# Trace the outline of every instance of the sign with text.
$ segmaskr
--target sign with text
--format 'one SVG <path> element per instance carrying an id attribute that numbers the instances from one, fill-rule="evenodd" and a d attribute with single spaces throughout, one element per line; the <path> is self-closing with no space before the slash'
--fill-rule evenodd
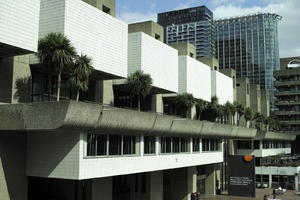
<path id="1" fill-rule="evenodd" d="M 228 184 L 228 194 L 231 196 L 252 197 L 255 197 L 255 161 L 254 156 L 252 160 L 247 159 L 246 160 L 244 156 L 229 156 L 228 159 L 228 177 L 229 175 Z"/>

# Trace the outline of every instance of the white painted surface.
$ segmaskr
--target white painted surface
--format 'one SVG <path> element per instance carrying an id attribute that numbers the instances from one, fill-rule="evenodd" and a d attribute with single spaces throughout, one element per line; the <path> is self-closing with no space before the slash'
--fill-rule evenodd
<path id="1" fill-rule="evenodd" d="M 211 83 L 212 91 L 212 96 L 217 96 L 220 104 L 224 104 L 228 101 L 232 103 L 233 103 L 233 83 L 232 78 L 229 77 L 217 71 L 211 71 L 211 77 L 212 85 Z"/>
<path id="2" fill-rule="evenodd" d="M 144 33 L 139 32 L 129 34 L 128 59 L 128 74 L 134 73 L 137 70 L 141 70 L 145 73 L 150 74 L 153 80 L 153 86 L 173 92 L 178 92 L 178 51 L 175 49 L 159 41 Z"/>
<path id="3" fill-rule="evenodd" d="M 253 150 L 249 149 L 238 149 L 237 151 L 237 155 L 253 155 L 257 157 L 264 157 L 276 155 L 281 154 L 290 154 L 291 152 L 291 148 L 279 148 L 277 149 L 257 149 Z"/>
<path id="4" fill-rule="evenodd" d="M 300 166 L 296 167 L 275 167 L 269 166 L 271 167 L 255 167 L 255 173 L 258 174 L 263 174 L 280 175 L 286 175 L 295 176 L 295 174 L 300 172 Z"/>
<path id="5" fill-rule="evenodd" d="M 100 71 L 122 77 L 127 77 L 127 59 L 128 37 L 128 25 L 117 19 L 86 3 L 80 0 L 42 0 L 41 7 L 40 38 L 51 32 L 60 32 L 65 34 L 71 41 L 77 50 L 79 54 L 83 53 L 91 57 L 93 61 L 92 63 L 94 68 Z"/>
<path id="6" fill-rule="evenodd" d="M 208 66 L 188 56 L 179 56 L 179 93 L 189 93 L 193 94 L 194 97 L 198 99 L 202 99 L 209 102 L 211 101 L 211 68 Z"/>
<path id="7" fill-rule="evenodd" d="M 36 0 L 0 0 L 0 43 L 8 44 L 9 45 L 27 50 L 35 52 L 37 51 L 38 39 L 39 15 L 40 11 L 40 1 Z"/>

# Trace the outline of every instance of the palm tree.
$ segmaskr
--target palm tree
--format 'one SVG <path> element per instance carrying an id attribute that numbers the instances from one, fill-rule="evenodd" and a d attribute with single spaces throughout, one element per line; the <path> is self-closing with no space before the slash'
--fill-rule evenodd
<path id="1" fill-rule="evenodd" d="M 201 114 L 206 108 L 207 110 L 208 103 L 205 101 L 201 99 L 197 99 L 195 100 L 196 106 L 196 108 L 198 112 L 198 119 L 201 120 Z"/>
<path id="2" fill-rule="evenodd" d="M 138 109 L 140 112 L 141 101 L 141 97 L 145 98 L 150 92 L 152 88 L 152 80 L 151 75 L 143 73 L 143 71 L 139 70 L 138 70 L 132 74 L 127 78 L 128 82 L 128 88 L 132 97 L 135 96 L 139 97 L 138 98 Z"/>
<path id="3" fill-rule="evenodd" d="M 231 118 L 232 124 L 234 120 L 233 119 L 234 116 L 236 111 L 235 106 L 231 103 L 227 101 L 224 106 L 224 115 L 225 113 L 227 124 L 229 121 L 229 116 L 231 116 Z"/>
<path id="4" fill-rule="evenodd" d="M 52 82 L 51 78 L 53 71 L 56 71 L 58 76 L 57 81 L 57 101 L 61 100 L 60 99 L 61 77 L 62 72 L 65 67 L 70 67 L 73 62 L 73 60 L 76 55 L 76 50 L 72 45 L 70 41 L 64 34 L 60 33 L 50 33 L 43 38 L 39 40 L 38 49 L 38 56 L 45 67 L 48 73 L 48 94 L 50 98 L 51 92 L 51 88 Z"/>
<path id="5" fill-rule="evenodd" d="M 87 91 L 88 89 L 89 78 L 93 70 L 93 68 L 91 64 L 92 60 L 91 58 L 86 55 L 80 55 L 82 56 L 77 56 L 74 64 L 72 67 L 70 76 L 69 80 L 72 88 L 76 90 L 76 101 L 80 101 L 79 100 L 80 91 Z"/>
<path id="6" fill-rule="evenodd" d="M 251 108 L 247 107 L 245 110 L 244 116 L 246 121 L 246 124 L 251 120 L 253 119 L 253 113 Z"/>
<path id="7" fill-rule="evenodd" d="M 245 113 L 245 109 L 243 105 L 238 103 L 236 104 L 236 108 L 238 115 L 238 125 L 240 125 L 240 122 L 241 118 Z"/>
<path id="8" fill-rule="evenodd" d="M 196 103 L 195 99 L 192 94 L 188 93 L 184 93 L 182 94 L 178 94 L 176 97 L 176 103 L 185 107 L 186 109 L 186 117 L 188 118 L 189 109 Z"/>

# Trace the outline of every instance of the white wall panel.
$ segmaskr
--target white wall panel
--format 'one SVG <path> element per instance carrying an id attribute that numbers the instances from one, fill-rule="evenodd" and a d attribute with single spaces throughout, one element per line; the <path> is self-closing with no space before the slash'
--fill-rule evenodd
<path id="1" fill-rule="evenodd" d="M 212 85 L 211 83 L 212 89 L 212 96 L 217 96 L 220 104 L 224 104 L 228 101 L 232 103 L 233 103 L 233 82 L 231 78 L 217 71 L 211 71 L 211 77 Z"/>
<path id="2" fill-rule="evenodd" d="M 178 51 L 175 49 L 159 41 L 148 35 L 140 32 L 129 34 L 129 39 L 128 62 L 128 73 L 130 74 L 137 70 L 141 70 L 146 73 L 150 74 L 153 80 L 153 86 L 174 92 L 178 92 Z"/>
<path id="3" fill-rule="evenodd" d="M 127 77 L 127 59 L 128 37 L 128 25 L 90 5 L 80 0 L 51 0 L 51 2 L 43 0 L 42 6 L 41 19 L 45 18 L 46 20 L 41 22 L 40 38 L 41 37 L 51 32 L 62 32 L 69 38 L 77 50 L 79 54 L 83 53 L 91 57 L 93 61 L 93 67 L 98 70 L 107 73 L 122 77 Z M 58 8 L 56 7 L 60 4 L 62 5 Z"/>
<path id="4" fill-rule="evenodd" d="M 27 50 L 35 52 L 37 51 L 38 37 L 39 16 L 40 10 L 40 1 L 36 0 L 0 0 L 0 43 L 8 44 L 9 45 Z"/>
<path id="5" fill-rule="evenodd" d="M 195 98 L 202 99 L 206 101 L 210 102 L 211 98 L 211 68 L 208 66 L 188 56 L 179 56 L 179 93 L 192 93 Z"/>

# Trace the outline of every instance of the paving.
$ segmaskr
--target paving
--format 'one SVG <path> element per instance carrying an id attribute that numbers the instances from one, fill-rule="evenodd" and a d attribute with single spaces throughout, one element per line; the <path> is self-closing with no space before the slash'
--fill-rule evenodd
<path id="1" fill-rule="evenodd" d="M 239 197 L 235 197 L 224 195 L 219 195 L 212 197 L 202 197 L 201 200 L 264 200 L 264 195 L 271 195 L 272 198 L 272 189 L 257 189 L 256 192 L 256 198 L 249 198 Z M 285 194 L 276 196 L 276 199 L 281 200 L 300 200 L 300 196 L 295 195 L 295 191 L 289 190 L 285 193 Z"/>

